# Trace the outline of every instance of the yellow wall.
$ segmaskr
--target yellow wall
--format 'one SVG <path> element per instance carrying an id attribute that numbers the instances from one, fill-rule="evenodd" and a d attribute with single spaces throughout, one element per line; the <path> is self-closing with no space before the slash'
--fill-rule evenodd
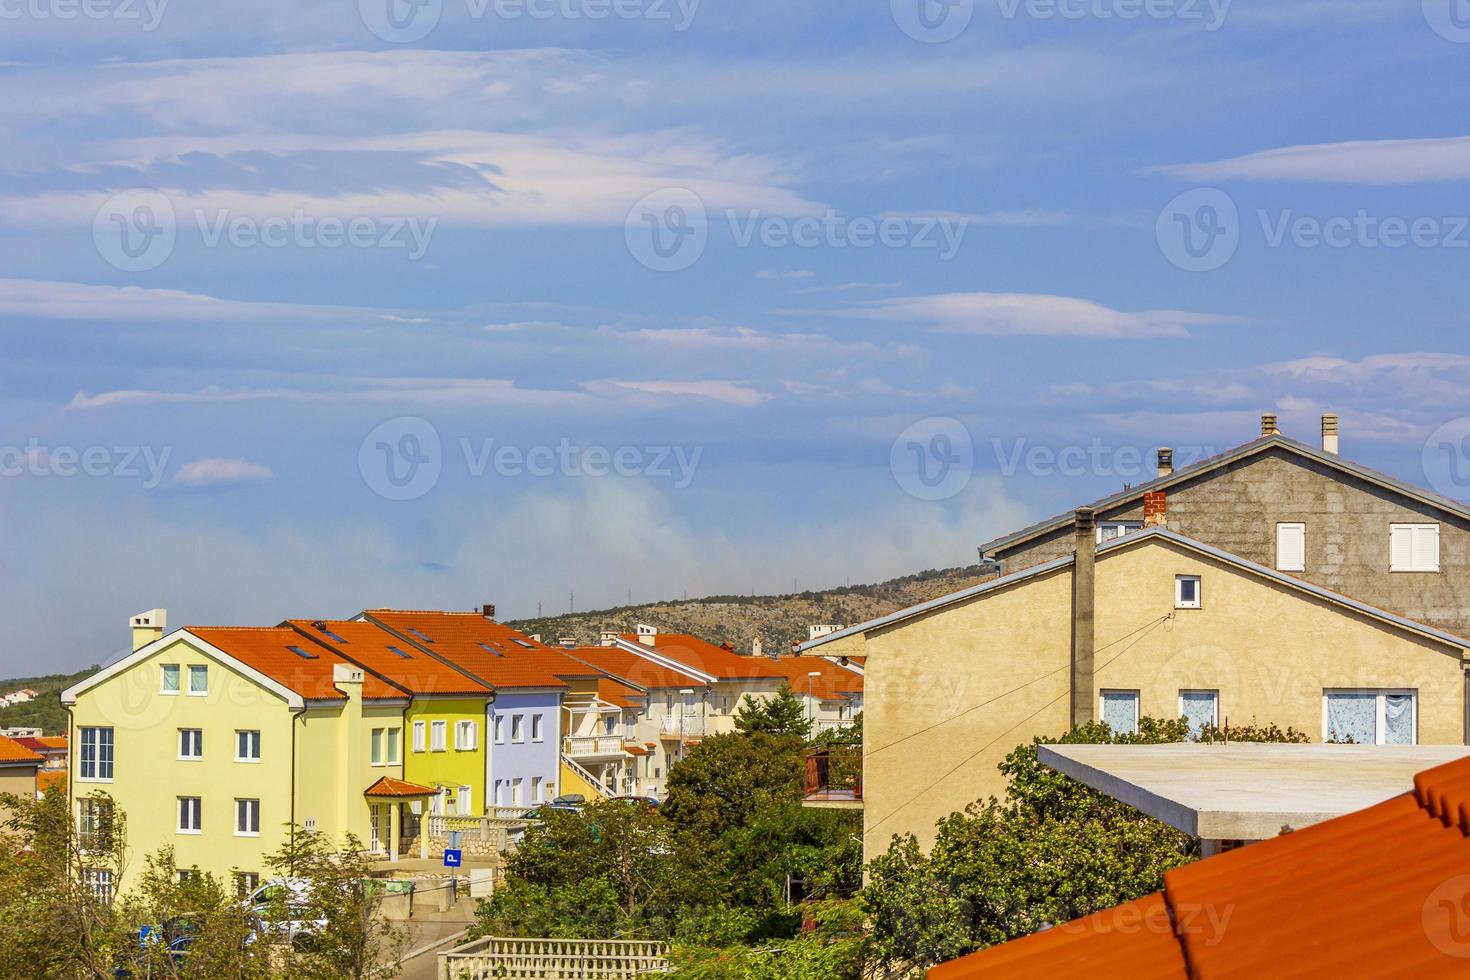
<path id="1" fill-rule="evenodd" d="M 487 741 L 494 736 L 487 728 L 486 708 L 487 698 L 415 700 L 409 707 L 405 729 L 405 742 L 407 749 L 404 779 L 427 786 L 471 786 L 473 792 L 472 809 L 475 814 L 481 813 L 487 801 L 485 778 Z M 461 720 L 475 721 L 478 730 L 477 747 L 473 750 L 455 750 L 455 723 Z M 432 721 L 445 720 L 445 751 L 432 752 Z M 425 722 L 424 752 L 413 752 L 413 721 Z"/>
<path id="2" fill-rule="evenodd" d="M 1096 660 L 1098 688 L 1138 689 L 1141 715 L 1177 718 L 1179 689 L 1218 689 L 1220 714 L 1234 725 L 1254 721 L 1294 726 L 1321 740 L 1323 688 L 1410 688 L 1418 691 L 1419 742 L 1460 744 L 1463 738 L 1462 651 L 1346 610 L 1166 541 L 1151 539 L 1099 555 L 1097 566 Z M 867 635 L 864 786 L 865 841 L 868 857 L 886 848 L 893 833 L 913 832 L 927 847 L 937 821 L 977 799 L 1004 793 L 1004 780 L 995 768 L 1008 752 L 1038 735 L 1055 736 L 1069 728 L 1072 578 L 1066 567 Z M 1181 573 L 1202 577 L 1202 609 L 1174 610 L 1174 578 Z M 953 719 L 923 734 L 914 734 L 945 719 Z"/>

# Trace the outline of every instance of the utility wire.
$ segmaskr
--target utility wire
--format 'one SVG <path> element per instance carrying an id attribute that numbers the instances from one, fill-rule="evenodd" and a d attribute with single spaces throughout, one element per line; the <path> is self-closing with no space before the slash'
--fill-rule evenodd
<path id="1" fill-rule="evenodd" d="M 1068 663 L 987 700 L 971 706 L 957 713 L 886 744 L 864 752 L 865 757 L 869 757 L 947 724 L 981 708 L 988 706 L 1064 670 L 1069 670 L 1072 664 Z M 1162 620 L 1155 620 L 1101 647 L 1099 651 L 1105 650 L 1145 630 L 1156 626 Z M 1163 620 L 1170 618 L 1166 615 Z"/>
<path id="2" fill-rule="evenodd" d="M 990 748 L 1008 734 L 1031 720 L 1061 699 L 1071 694 L 1070 684 L 1063 692 L 1014 725 L 1005 730 L 929 784 L 922 790 L 884 816 L 870 830 L 875 830 L 884 823 L 921 797 Z M 1125 654 L 1144 637 L 1141 636 L 1126 648 L 1120 651 L 1095 671 L 1110 665 Z M 1173 614 L 1162 617 L 1134 632 L 1149 630 L 1171 619 Z"/>

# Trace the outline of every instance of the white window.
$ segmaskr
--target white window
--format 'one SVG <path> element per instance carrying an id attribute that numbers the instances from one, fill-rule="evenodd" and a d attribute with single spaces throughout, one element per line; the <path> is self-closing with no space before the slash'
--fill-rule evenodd
<path id="1" fill-rule="evenodd" d="M 1410 690 L 1328 690 L 1323 692 L 1323 741 L 1352 742 L 1359 744 L 1417 744 L 1417 692 Z"/>
<path id="2" fill-rule="evenodd" d="M 259 836 L 260 830 L 260 801 L 255 799 L 236 799 L 236 819 L 235 836 Z"/>
<path id="3" fill-rule="evenodd" d="M 371 763 L 374 767 L 383 765 L 384 757 L 384 740 L 385 730 L 381 728 L 375 728 L 371 730 Z"/>
<path id="4" fill-rule="evenodd" d="M 460 785 L 458 789 L 457 801 L 459 814 L 465 816 L 473 815 L 472 804 L 472 788 L 467 785 Z"/>
<path id="5" fill-rule="evenodd" d="M 1306 525 L 1302 523 L 1277 523 L 1276 568 L 1281 571 L 1300 572 L 1305 571 L 1306 536 Z"/>
<path id="6" fill-rule="evenodd" d="M 1114 733 L 1136 733 L 1138 729 L 1139 713 L 1139 692 L 1135 690 L 1105 690 L 1100 693 L 1101 709 L 1101 720 L 1109 725 Z"/>
<path id="7" fill-rule="evenodd" d="M 78 822 L 79 847 L 84 851 L 101 851 L 110 850 L 114 842 L 112 837 L 114 808 L 111 799 L 92 797 L 84 797 L 79 801 Z"/>
<path id="8" fill-rule="evenodd" d="M 114 764 L 114 730 L 110 727 L 82 727 L 80 731 L 79 779 L 91 781 L 109 781 L 113 780 Z"/>
<path id="9" fill-rule="evenodd" d="M 1123 536 L 1132 531 L 1142 529 L 1142 521 L 1107 521 L 1096 524 L 1096 543 L 1101 544 Z"/>
<path id="10" fill-rule="evenodd" d="M 84 887 L 96 898 L 109 904 L 114 898 L 114 876 L 112 871 L 107 869 L 84 868 L 82 874 Z"/>
<path id="11" fill-rule="evenodd" d="M 178 833 L 185 834 L 197 834 L 201 832 L 201 799 L 197 797 L 178 797 Z"/>
<path id="12" fill-rule="evenodd" d="M 472 751 L 478 747 L 478 726 L 476 722 L 471 720 L 461 720 L 456 722 L 455 729 L 455 749 L 459 751 Z"/>
<path id="13" fill-rule="evenodd" d="M 538 714 L 531 716 L 531 738 L 533 742 L 539 742 L 543 741 L 543 716 Z"/>
<path id="14" fill-rule="evenodd" d="M 260 876 L 258 872 L 237 871 L 233 873 L 237 897 L 245 898 L 253 894 L 260 884 Z"/>
<path id="15" fill-rule="evenodd" d="M 387 730 L 386 735 L 386 764 L 395 766 L 400 760 L 400 729 L 395 727 Z"/>
<path id="16" fill-rule="evenodd" d="M 189 684 L 188 692 L 190 695 L 201 696 L 208 695 L 208 667 L 204 665 L 190 665 L 188 670 Z"/>
<path id="17" fill-rule="evenodd" d="M 1390 567 L 1391 572 L 1440 572 L 1439 524 L 1391 524 Z"/>
<path id="18" fill-rule="evenodd" d="M 511 781 L 511 806 L 517 806 L 523 803 L 522 795 L 523 783 L 522 778 L 513 778 Z"/>
<path id="19" fill-rule="evenodd" d="M 531 802 L 542 802 L 542 778 L 538 776 L 531 778 Z"/>
<path id="20" fill-rule="evenodd" d="M 504 721 L 504 716 L 497 716 L 494 720 L 494 737 L 496 744 L 505 744 Z"/>
<path id="21" fill-rule="evenodd" d="M 1202 599 L 1201 580 L 1199 576 L 1185 575 L 1178 575 L 1176 579 L 1176 588 L 1175 607 L 1179 609 L 1201 609 Z"/>
<path id="22" fill-rule="evenodd" d="M 182 760 L 202 760 L 202 729 L 178 729 L 178 758 Z"/>
<path id="23" fill-rule="evenodd" d="M 511 741 L 514 743 L 520 743 L 524 741 L 524 716 L 520 714 L 512 715 L 511 722 Z"/>
<path id="24" fill-rule="evenodd" d="M 412 731 L 413 745 L 413 751 L 416 753 L 423 753 L 426 749 L 426 725 L 423 720 L 413 721 Z"/>
<path id="25" fill-rule="evenodd" d="M 1215 690 L 1180 690 L 1179 695 L 1179 716 L 1186 719 L 1189 724 L 1189 736 L 1197 739 L 1204 726 L 1218 726 L 1219 710 L 1219 692 Z"/>
<path id="26" fill-rule="evenodd" d="M 235 762 L 259 762 L 261 758 L 261 734 L 259 730 L 236 730 L 237 741 Z"/>
<path id="27" fill-rule="evenodd" d="M 431 722 L 431 751 L 438 752 L 446 751 L 447 723 L 445 720 L 435 720 Z"/>
<path id="28" fill-rule="evenodd" d="M 180 664 L 162 664 L 161 669 L 160 694 L 177 695 L 180 691 Z"/>

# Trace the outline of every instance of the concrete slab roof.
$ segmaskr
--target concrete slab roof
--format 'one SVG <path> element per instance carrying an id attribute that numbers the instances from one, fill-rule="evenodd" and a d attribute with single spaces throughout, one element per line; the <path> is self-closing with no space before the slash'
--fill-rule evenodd
<path id="1" fill-rule="evenodd" d="M 1208 839 L 1259 840 L 1277 836 L 1285 826 L 1297 829 L 1368 807 L 1412 790 L 1415 773 L 1470 755 L 1470 745 L 1412 745 L 1234 744 L 1172 743 L 1151 745 L 1067 744 L 1038 746 L 1038 760 L 1060 772 L 1193 836 Z"/>

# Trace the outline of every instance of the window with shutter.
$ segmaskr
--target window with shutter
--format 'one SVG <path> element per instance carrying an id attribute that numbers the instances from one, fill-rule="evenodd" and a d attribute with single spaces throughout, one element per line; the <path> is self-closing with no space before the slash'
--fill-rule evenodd
<path id="1" fill-rule="evenodd" d="M 1395 572 L 1440 572 L 1439 552 L 1439 524 L 1392 524 L 1390 530 L 1390 571 Z"/>
<path id="2" fill-rule="evenodd" d="M 1305 523 L 1277 523 L 1277 570 L 1299 572 L 1305 571 Z"/>

